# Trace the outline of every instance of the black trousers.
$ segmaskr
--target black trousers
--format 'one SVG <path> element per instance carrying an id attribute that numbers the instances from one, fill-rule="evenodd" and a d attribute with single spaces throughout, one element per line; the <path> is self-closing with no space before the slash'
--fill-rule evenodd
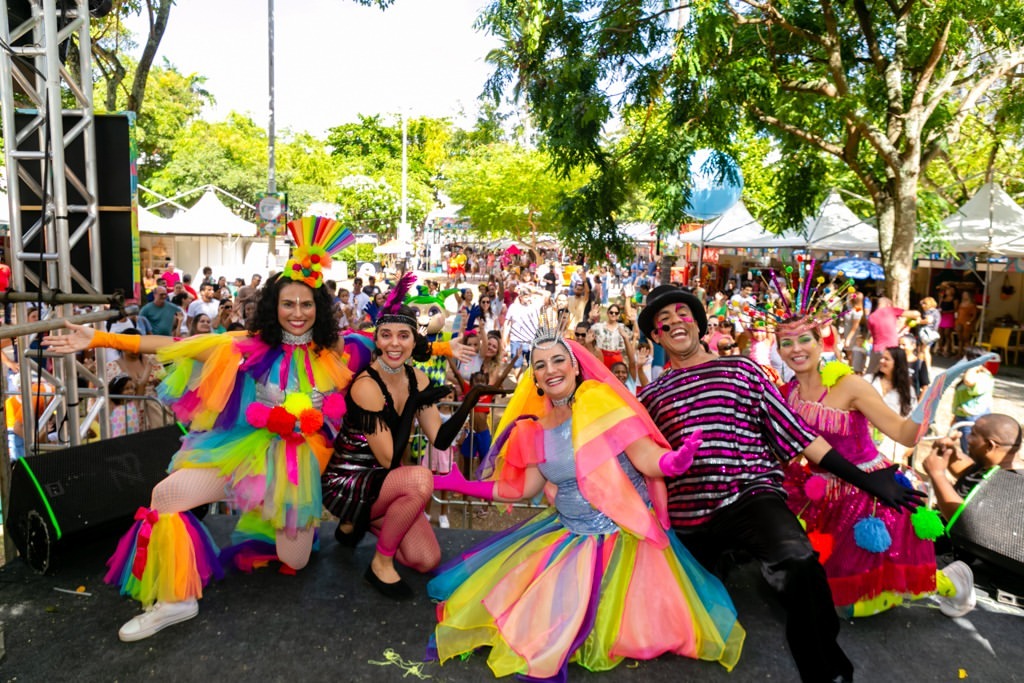
<path id="1" fill-rule="evenodd" d="M 802 679 L 806 683 L 852 679 L 853 666 L 837 643 L 839 624 L 825 572 L 801 525 L 780 496 L 770 493 L 758 493 L 717 511 L 710 521 L 699 526 L 677 530 L 678 537 L 701 564 L 713 572 L 722 553 L 731 550 L 744 550 L 760 562 L 762 574 L 779 598 L 786 613 L 786 638 Z"/>

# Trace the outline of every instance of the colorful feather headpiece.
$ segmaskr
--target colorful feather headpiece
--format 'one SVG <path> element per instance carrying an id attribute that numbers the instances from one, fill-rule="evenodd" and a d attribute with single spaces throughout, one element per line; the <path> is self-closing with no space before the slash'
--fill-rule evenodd
<path id="1" fill-rule="evenodd" d="M 383 304 L 375 317 L 375 324 L 398 323 L 409 325 L 415 330 L 418 326 L 415 318 L 401 313 L 400 309 L 406 298 L 407 293 L 411 290 L 416 278 L 414 272 L 406 272 L 390 290 Z"/>
<path id="2" fill-rule="evenodd" d="M 333 255 L 355 242 L 355 235 L 336 220 L 324 217 L 309 216 L 291 221 L 287 224 L 296 245 L 291 257 L 285 265 L 284 275 L 296 281 L 302 282 L 313 288 L 319 288 L 323 283 L 322 268 L 330 266 Z"/>
<path id="3" fill-rule="evenodd" d="M 821 275 L 814 277 L 816 259 L 796 255 L 796 267 L 786 266 L 782 274 L 772 270 L 755 272 L 778 297 L 771 307 L 757 308 L 767 323 L 778 331 L 783 327 L 787 332 L 803 328 L 821 327 L 834 322 L 841 314 L 849 298 L 856 292 L 853 279 L 847 278 L 840 270 L 830 281 Z"/>

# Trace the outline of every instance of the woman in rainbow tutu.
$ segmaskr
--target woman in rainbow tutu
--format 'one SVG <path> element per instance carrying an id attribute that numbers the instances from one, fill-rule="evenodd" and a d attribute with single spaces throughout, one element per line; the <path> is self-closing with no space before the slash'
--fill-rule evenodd
<path id="1" fill-rule="evenodd" d="M 262 560 L 279 559 L 289 572 L 306 566 L 322 514 L 320 473 L 333 452 L 331 423 L 339 423 L 344 411 L 343 391 L 352 377 L 332 313 L 332 300 L 322 283 L 321 267 L 328 265 L 332 255 L 355 239 L 334 220 L 307 218 L 288 224 L 298 245 L 283 274 L 272 276 L 260 291 L 255 314 L 244 333 L 203 335 L 180 341 L 171 337 L 110 334 L 67 323 L 72 334 L 50 337 L 48 343 L 55 352 L 72 352 L 101 346 L 139 353 L 157 353 L 161 361 L 175 363 L 158 392 L 190 430 L 170 464 L 170 474 L 154 488 L 149 508 L 139 508 L 133 528 L 121 539 L 105 581 L 119 585 L 122 593 L 140 601 L 147 610 L 126 623 L 119 631 L 121 641 L 136 641 L 197 615 L 203 586 L 221 571 L 217 548 L 206 529 L 188 510 L 226 498 L 245 512 L 236 530 L 234 560 L 243 570 Z"/>
<path id="2" fill-rule="evenodd" d="M 435 478 L 435 490 L 450 490 L 490 500 L 513 501 L 536 496 L 544 489 L 554 506 L 450 560 L 427 586 L 431 597 L 440 601 L 431 650 L 442 662 L 489 645 L 488 664 L 496 676 L 518 674 L 533 680 L 565 678 L 570 661 L 592 671 L 610 670 L 625 658 L 651 659 L 666 653 L 719 662 L 730 671 L 739 658 L 745 634 L 723 585 L 700 566 L 667 528 L 666 493 L 662 475 L 676 475 L 688 469 L 700 441 L 698 435 L 673 452 L 636 399 L 585 349 L 543 328 L 532 345 L 531 363 L 509 403 L 497 431 L 499 435 L 483 468 L 487 481 L 466 481 L 458 471 Z"/>

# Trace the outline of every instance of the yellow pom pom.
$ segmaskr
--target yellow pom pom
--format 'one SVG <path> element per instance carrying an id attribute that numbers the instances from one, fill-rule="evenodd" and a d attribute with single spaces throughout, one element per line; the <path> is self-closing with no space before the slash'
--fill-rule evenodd
<path id="1" fill-rule="evenodd" d="M 854 294 L 856 291 L 855 287 L 851 286 L 850 286 L 847 291 L 851 294 Z"/>
<path id="2" fill-rule="evenodd" d="M 292 416 L 299 416 L 305 410 L 312 408 L 312 401 L 308 395 L 300 393 L 292 393 L 287 395 L 285 400 L 283 406 Z"/>
<path id="3" fill-rule="evenodd" d="M 827 388 L 832 388 L 842 377 L 851 374 L 855 371 L 848 365 L 839 361 L 832 361 L 825 364 L 821 370 L 821 376 L 823 384 Z"/>

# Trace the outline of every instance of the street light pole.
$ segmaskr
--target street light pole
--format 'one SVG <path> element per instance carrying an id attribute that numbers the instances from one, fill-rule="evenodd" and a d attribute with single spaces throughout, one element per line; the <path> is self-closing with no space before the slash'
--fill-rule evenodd
<path id="1" fill-rule="evenodd" d="M 275 196 L 276 191 L 275 132 L 275 89 L 274 32 L 275 28 L 274 13 L 274 0 L 268 0 L 268 62 L 269 66 L 268 81 L 269 118 L 268 123 L 268 177 L 267 190 L 268 196 Z M 268 238 L 268 248 L 267 263 L 268 267 L 276 266 L 276 239 L 275 230 L 270 230 Z"/>

